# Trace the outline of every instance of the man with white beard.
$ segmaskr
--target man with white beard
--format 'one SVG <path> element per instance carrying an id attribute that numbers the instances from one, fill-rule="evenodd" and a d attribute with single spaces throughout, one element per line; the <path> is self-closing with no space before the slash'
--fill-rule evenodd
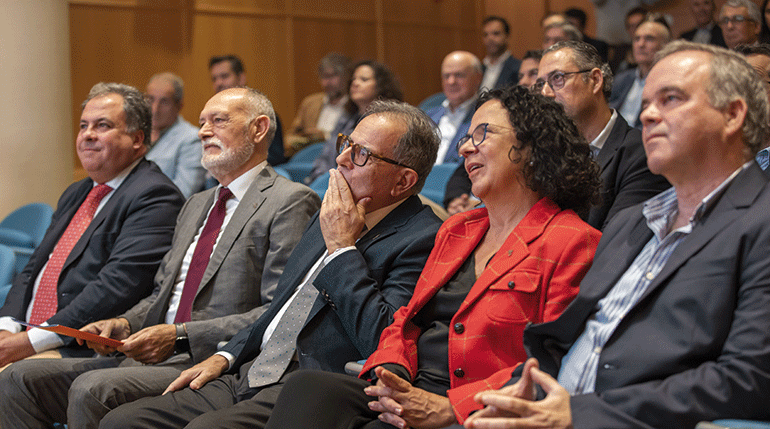
<path id="1" fill-rule="evenodd" d="M 233 88 L 217 93 L 206 104 L 200 116 L 199 136 L 203 144 L 202 165 L 219 181 L 220 186 L 194 195 L 187 201 L 178 218 L 171 249 L 165 256 L 156 275 L 153 293 L 122 315 L 88 324 L 81 330 L 123 341 L 117 349 L 94 343 L 87 344 L 103 356 L 92 358 L 22 361 L 0 373 L 1 426 L 8 428 L 50 427 L 54 422 L 67 423 L 69 428 L 96 428 L 103 416 L 113 408 L 142 397 L 159 395 L 183 370 L 215 354 L 219 341 L 225 341 L 258 318 L 267 308 L 288 258 L 312 216 L 320 206 L 320 198 L 308 188 L 279 176 L 266 162 L 268 146 L 275 132 L 274 112 L 270 102 L 263 94 L 248 88 Z"/>

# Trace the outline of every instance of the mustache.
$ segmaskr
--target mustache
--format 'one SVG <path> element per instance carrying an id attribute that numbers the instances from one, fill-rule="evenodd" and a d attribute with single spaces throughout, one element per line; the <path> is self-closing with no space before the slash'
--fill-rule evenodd
<path id="1" fill-rule="evenodd" d="M 215 146 L 220 149 L 223 149 L 223 146 L 221 142 L 218 138 L 214 137 L 210 137 L 209 139 L 202 142 L 205 147 L 207 145 L 211 145 Z"/>

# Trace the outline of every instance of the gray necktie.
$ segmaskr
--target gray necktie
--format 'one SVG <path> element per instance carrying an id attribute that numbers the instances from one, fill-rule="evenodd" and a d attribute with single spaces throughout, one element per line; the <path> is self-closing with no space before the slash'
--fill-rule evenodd
<path id="1" fill-rule="evenodd" d="M 262 350 L 248 370 L 248 384 L 250 388 L 260 387 L 277 382 L 282 376 L 289 364 L 296 348 L 297 338 L 318 295 L 318 290 L 313 286 L 313 282 L 324 265 L 322 262 L 306 283 L 302 287 L 281 318 L 274 331 Z"/>

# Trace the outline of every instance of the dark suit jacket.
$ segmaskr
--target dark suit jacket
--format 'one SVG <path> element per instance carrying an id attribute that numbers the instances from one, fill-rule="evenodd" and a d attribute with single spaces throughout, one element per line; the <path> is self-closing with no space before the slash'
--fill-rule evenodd
<path id="1" fill-rule="evenodd" d="M 601 169 L 602 189 L 602 201 L 599 206 L 595 206 L 590 210 L 587 222 L 595 228 L 602 230 L 610 219 L 621 210 L 644 201 L 649 198 L 670 187 L 670 185 L 663 176 L 655 175 L 649 171 L 643 146 L 640 131 L 629 126 L 623 118 L 618 115 L 617 119 L 596 159 Z"/>
<path id="2" fill-rule="evenodd" d="M 277 175 L 268 165 L 256 177 L 230 219 L 211 257 L 193 302 L 191 321 L 184 324 L 189 337 L 192 361 L 197 363 L 215 353 L 218 341 L 226 341 L 261 315 L 273 297 L 278 280 L 290 255 L 309 220 L 320 206 L 320 200 L 316 193 L 305 186 L 290 181 Z M 178 218 L 171 250 L 166 254 L 156 275 L 154 292 L 121 316 L 128 320 L 133 333 L 145 327 L 164 323 L 169 303 L 184 257 L 214 202 L 216 188 L 192 195 L 184 206 Z"/>
<path id="3" fill-rule="evenodd" d="M 522 62 L 511 55 L 506 60 L 503 65 L 502 69 L 493 89 L 499 88 L 512 85 L 516 85 L 518 82 L 518 73 L 521 63 Z M 486 67 L 482 66 L 485 73 L 486 71 Z"/>
<path id="4" fill-rule="evenodd" d="M 154 163 L 143 159 L 130 173 L 91 222 L 67 258 L 58 281 L 58 311 L 47 322 L 78 328 L 94 321 L 116 316 L 131 307 L 152 291 L 152 280 L 163 256 L 170 248 L 176 217 L 184 202 L 181 193 Z M 0 310 L 0 316 L 11 316 L 24 321 L 31 300 L 35 280 L 73 216 L 92 188 L 94 182 L 88 177 L 68 187 L 60 198 L 52 222 L 41 243 L 34 251 L 29 262 L 15 280 L 4 306 Z M 71 337 L 63 337 L 66 345 L 75 343 Z"/>
<path id="5" fill-rule="evenodd" d="M 268 153 L 267 160 L 270 165 L 275 166 L 285 163 L 288 159 L 285 155 L 284 142 L 282 126 L 280 119 L 276 113 L 276 133 L 268 148 Z"/>
<path id="6" fill-rule="evenodd" d="M 593 46 L 597 51 L 603 62 L 607 62 L 609 58 L 609 47 L 608 43 L 604 41 L 599 39 L 595 39 L 586 35 L 583 35 L 583 41 Z"/>
<path id="7" fill-rule="evenodd" d="M 698 421 L 732 417 L 767 420 L 770 416 L 767 400 L 770 390 L 770 261 L 767 254 L 770 243 L 770 187 L 758 165 L 754 164 L 738 175 L 711 209 L 677 248 L 640 300 L 622 320 L 604 347 L 599 359 L 595 393 L 571 397 L 572 418 L 575 428 L 673 428 L 694 427 Z M 582 282 L 578 296 L 556 321 L 526 328 L 523 339 L 529 355 L 539 359 L 541 368 L 555 377 L 563 357 L 582 332 L 588 319 L 596 310 L 597 302 L 609 292 L 652 236 L 639 205 L 618 214 L 607 227 L 597 249 L 593 265 Z"/>
<path id="8" fill-rule="evenodd" d="M 637 75 L 637 68 L 632 68 L 619 73 L 615 78 L 612 87 L 611 95 L 609 99 L 609 107 L 615 109 L 619 109 L 627 97 Z M 637 125 L 641 125 L 638 116 L 631 125 L 638 128 Z"/>
<path id="9" fill-rule="evenodd" d="M 339 255 L 321 270 L 313 283 L 320 293 L 297 340 L 297 348 L 300 367 L 343 373 L 346 362 L 366 358 L 376 349 L 381 331 L 391 323 L 396 310 L 408 302 L 432 247 L 440 222 L 429 207 L 423 206 L 418 197 L 412 195 L 357 241 L 357 251 L 348 251 Z M 311 267 L 326 250 L 317 215 L 293 252 L 279 281 L 275 297 L 268 310 L 251 326 L 240 331 L 223 349 L 236 357 L 230 371 L 237 371 L 241 365 L 254 359 L 259 353 L 264 330 L 281 308 L 286 303 Z"/>
<path id="10" fill-rule="evenodd" d="M 465 116 L 456 133 L 452 138 L 450 143 L 450 147 L 444 158 L 443 163 L 458 163 L 462 160 L 456 149 L 457 143 L 461 138 L 467 134 L 469 129 L 472 118 L 476 108 L 471 108 L 466 116 Z M 436 107 L 428 109 L 426 113 L 434 122 L 437 126 L 441 119 L 446 113 L 447 110 L 442 104 Z"/>
<path id="11" fill-rule="evenodd" d="M 711 35 L 710 44 L 726 48 L 727 47 L 724 39 L 722 31 L 719 25 L 714 25 L 711 31 Z M 694 28 L 681 34 L 679 38 L 692 41 L 697 31 L 697 28 Z"/>

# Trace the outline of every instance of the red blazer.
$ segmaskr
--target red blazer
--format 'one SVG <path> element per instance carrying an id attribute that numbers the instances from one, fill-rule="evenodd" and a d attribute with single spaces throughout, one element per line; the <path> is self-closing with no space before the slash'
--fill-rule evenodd
<path id="1" fill-rule="evenodd" d="M 449 334 L 448 357 L 451 386 L 447 393 L 459 423 L 481 406 L 473 401 L 473 396 L 479 391 L 501 388 L 510 378 L 513 368 L 527 357 L 522 342 L 523 329 L 530 323 L 540 323 L 556 319 L 577 294 L 579 284 L 591 264 L 601 233 L 584 222 L 571 210 L 562 211 L 552 202 L 544 197 L 533 207 L 516 227 L 473 286 L 452 320 Z M 393 363 L 405 366 L 414 380 L 418 367 L 416 344 L 421 330 L 410 321 L 413 317 L 455 273 L 474 250 L 489 228 L 489 220 L 485 207 L 453 216 L 444 223 L 436 237 L 435 245 L 426 263 L 409 304 L 396 312 L 393 323 L 383 331 L 377 348 L 364 365 L 362 376 L 378 365 Z"/>

